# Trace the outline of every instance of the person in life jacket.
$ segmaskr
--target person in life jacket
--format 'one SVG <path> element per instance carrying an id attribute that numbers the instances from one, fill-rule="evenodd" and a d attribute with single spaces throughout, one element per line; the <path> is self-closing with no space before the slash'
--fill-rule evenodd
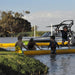
<path id="1" fill-rule="evenodd" d="M 15 45 L 15 50 L 18 51 L 22 52 L 22 48 L 23 46 L 26 50 L 28 48 L 23 44 L 22 40 L 22 36 L 18 36 L 18 40 Z"/>
<path id="2" fill-rule="evenodd" d="M 56 47 L 58 46 L 59 49 L 59 46 L 55 40 L 55 36 L 51 36 L 50 39 L 50 43 L 48 47 L 48 48 L 51 47 L 51 54 L 56 54 Z"/>

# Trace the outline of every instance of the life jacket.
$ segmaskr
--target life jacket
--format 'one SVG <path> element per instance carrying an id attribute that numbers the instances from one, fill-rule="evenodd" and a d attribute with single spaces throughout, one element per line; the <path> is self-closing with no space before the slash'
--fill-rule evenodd
<path id="1" fill-rule="evenodd" d="M 22 53 L 22 51 L 20 47 L 18 45 L 17 47 L 16 45 L 15 50 L 17 53 Z"/>

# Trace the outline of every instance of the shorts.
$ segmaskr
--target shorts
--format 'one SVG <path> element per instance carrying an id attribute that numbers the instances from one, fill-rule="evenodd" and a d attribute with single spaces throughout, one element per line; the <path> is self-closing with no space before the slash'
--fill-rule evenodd
<path id="1" fill-rule="evenodd" d="M 69 40 L 69 38 L 66 39 L 62 38 L 62 42 L 63 40 L 64 42 Z"/>

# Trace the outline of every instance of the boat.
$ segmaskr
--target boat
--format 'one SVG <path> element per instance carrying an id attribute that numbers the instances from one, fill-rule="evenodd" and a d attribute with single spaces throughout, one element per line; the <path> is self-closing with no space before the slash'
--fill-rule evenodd
<path id="1" fill-rule="evenodd" d="M 44 55 L 51 54 L 51 50 L 29 50 L 27 51 L 23 51 L 23 54 L 28 55 Z M 75 49 L 57 49 L 56 52 L 56 54 L 68 54 L 75 53 Z M 14 51 L 17 53 L 22 53 L 20 50 L 18 51 Z"/>
<path id="2" fill-rule="evenodd" d="M 15 43 L 0 43 L 0 47 L 4 48 L 11 47 L 15 47 Z M 47 46 L 51 43 L 47 42 L 37 42 L 35 43 L 39 46 Z M 63 42 L 58 42 L 58 45 L 61 45 L 62 43 Z M 27 41 L 23 44 L 28 45 L 28 42 Z M 67 45 L 68 42 L 64 42 L 64 45 Z"/>
<path id="3" fill-rule="evenodd" d="M 52 33 L 53 36 L 54 34 L 56 38 L 54 39 L 58 42 L 62 42 L 62 38 L 61 31 L 55 31 L 58 29 L 59 30 L 63 30 L 61 29 L 65 26 L 67 26 L 69 31 L 68 35 L 70 40 L 70 44 L 73 45 L 71 44 L 75 44 L 75 36 L 72 30 L 71 29 L 72 25 L 73 27 L 74 21 L 72 20 L 65 20 L 60 23 L 55 25 L 52 25 L 52 26 L 53 29 L 54 27 L 54 31 L 47 32 L 45 33 L 40 37 L 35 37 L 34 40 L 35 42 L 40 43 L 49 43 L 50 41 L 50 37 Z M 51 26 L 47 26 L 47 27 L 51 27 Z"/>

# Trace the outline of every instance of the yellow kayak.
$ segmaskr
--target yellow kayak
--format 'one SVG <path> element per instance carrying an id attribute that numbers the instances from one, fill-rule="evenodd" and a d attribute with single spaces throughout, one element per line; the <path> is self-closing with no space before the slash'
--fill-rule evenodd
<path id="1" fill-rule="evenodd" d="M 26 55 L 44 55 L 52 53 L 51 52 L 51 50 L 30 50 L 32 51 L 27 50 L 29 51 L 24 51 L 22 52 Z M 75 49 L 58 49 L 60 50 L 56 50 L 56 54 L 66 54 L 75 53 Z M 19 53 L 22 53 L 20 50 L 15 52 Z"/>
<path id="2" fill-rule="evenodd" d="M 27 55 L 39 55 L 50 54 L 51 52 L 51 50 L 36 50 L 32 51 L 24 51 L 24 54 Z M 71 53 L 75 53 L 75 49 L 62 49 L 60 50 L 56 50 L 56 54 L 66 54 Z"/>

